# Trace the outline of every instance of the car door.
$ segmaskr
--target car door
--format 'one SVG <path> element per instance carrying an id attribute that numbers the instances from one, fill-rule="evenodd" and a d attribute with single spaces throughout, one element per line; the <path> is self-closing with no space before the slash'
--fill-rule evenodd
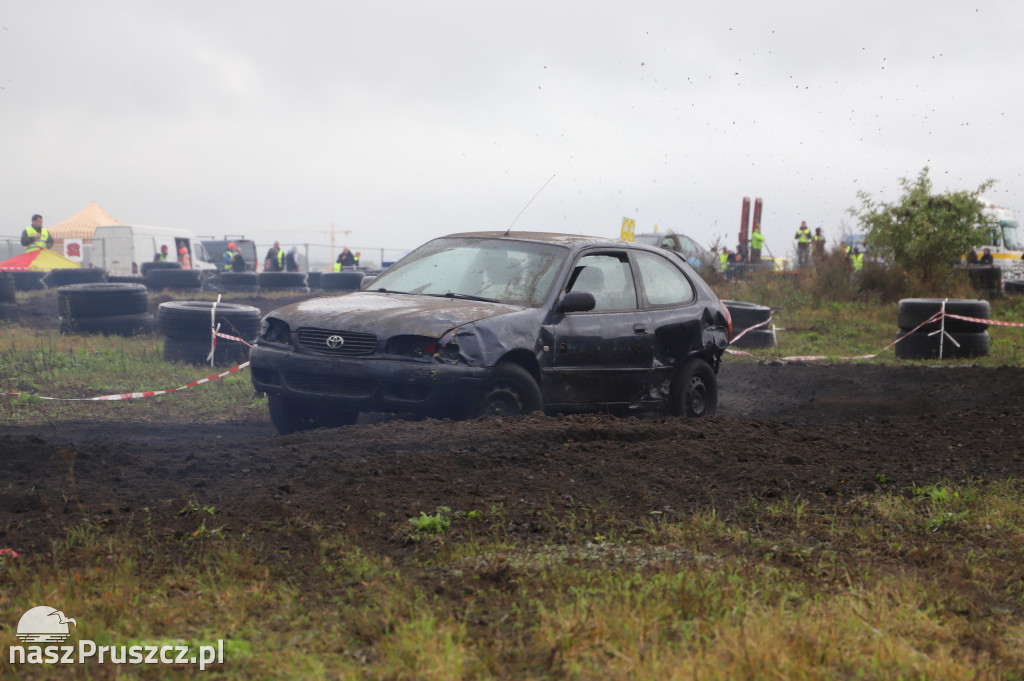
<path id="1" fill-rule="evenodd" d="M 655 384 L 666 389 L 676 369 L 704 345 L 702 314 L 704 310 L 703 306 L 697 304 L 696 290 L 686 274 L 671 259 L 661 254 L 635 249 L 633 254 L 641 283 L 641 301 L 650 316 L 650 334 L 653 340 L 654 378 Z"/>
<path id="2" fill-rule="evenodd" d="M 642 397 L 649 384 L 653 360 L 654 344 L 649 315 L 640 309 L 632 266 L 625 250 L 603 250 L 579 255 L 562 287 L 563 292 L 584 291 L 594 294 L 596 305 L 592 311 L 555 314 L 547 331 L 552 343 L 543 379 L 545 401 L 549 406 L 568 405 L 633 403 Z"/>

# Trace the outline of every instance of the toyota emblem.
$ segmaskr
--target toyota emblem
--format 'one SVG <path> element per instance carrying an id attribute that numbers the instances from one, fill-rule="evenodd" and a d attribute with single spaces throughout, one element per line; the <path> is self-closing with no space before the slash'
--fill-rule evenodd
<path id="1" fill-rule="evenodd" d="M 327 337 L 325 342 L 327 347 L 331 349 L 337 349 L 342 347 L 344 343 L 344 338 L 339 335 L 332 335 Z"/>

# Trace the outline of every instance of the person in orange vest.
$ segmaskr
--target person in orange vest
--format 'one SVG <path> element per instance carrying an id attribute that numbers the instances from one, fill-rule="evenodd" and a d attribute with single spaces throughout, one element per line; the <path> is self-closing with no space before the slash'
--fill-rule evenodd
<path id="1" fill-rule="evenodd" d="M 27 252 L 45 249 L 51 249 L 54 242 L 53 236 L 43 227 L 43 219 L 41 215 L 35 213 L 31 220 L 31 226 L 25 229 L 21 236 L 21 243 Z"/>

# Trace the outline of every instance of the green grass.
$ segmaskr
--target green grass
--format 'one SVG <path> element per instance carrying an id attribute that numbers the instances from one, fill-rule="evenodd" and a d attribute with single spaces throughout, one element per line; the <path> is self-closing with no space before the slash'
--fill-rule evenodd
<path id="1" fill-rule="evenodd" d="M 140 521 L 134 529 L 111 530 L 84 522 L 46 555 L 0 560 L 0 620 L 10 623 L 33 604 L 58 602 L 100 646 L 171 640 L 197 645 L 226 640 L 226 663 L 205 672 L 217 678 L 522 679 L 976 679 L 1021 678 L 1024 592 L 1018 568 L 1024 550 L 1024 485 L 1013 481 L 987 485 L 940 485 L 819 507 L 800 499 L 784 499 L 727 521 L 703 512 L 671 522 L 653 520 L 643 526 L 614 525 L 613 535 L 597 541 L 582 535 L 551 544 L 513 538 L 500 506 L 476 514 L 472 533 L 467 512 L 454 512 L 450 530 L 418 543 L 413 556 L 400 560 L 367 552 L 352 539 L 324 526 L 306 525 L 313 540 L 300 565 L 271 558 L 260 548 L 267 532 L 254 529 L 173 539 Z M 177 678 L 183 670 L 160 665 L 132 671 L 140 678 Z M 953 510 L 963 515 L 959 522 L 934 528 L 930 519 Z M 0 678 L 18 678 L 25 667 L 0 661 Z M 115 678 L 116 667 L 90 666 L 90 678 Z"/>

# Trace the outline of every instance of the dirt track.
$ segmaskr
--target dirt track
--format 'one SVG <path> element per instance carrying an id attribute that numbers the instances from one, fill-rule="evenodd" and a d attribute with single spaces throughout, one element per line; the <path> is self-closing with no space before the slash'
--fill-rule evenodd
<path id="1" fill-rule="evenodd" d="M 1024 371 L 1017 368 L 767 365 L 727 358 L 720 375 L 721 416 L 707 420 L 535 416 L 513 421 L 446 422 L 393 420 L 279 437 L 265 417 L 232 426 L 167 423 L 144 428 L 84 422 L 60 429 L 0 427 L 0 518 L 0 546 L 30 553 L 43 550 L 84 512 L 95 521 L 116 528 L 147 508 L 174 533 L 177 512 L 189 496 L 217 508 L 228 531 L 237 532 L 295 517 L 345 529 L 367 546 L 386 552 L 403 550 L 394 533 L 411 517 L 443 505 L 467 511 L 502 503 L 523 533 L 545 532 L 548 511 L 571 507 L 602 508 L 621 520 L 647 518 L 653 510 L 677 515 L 712 505 L 724 516 L 746 507 L 752 498 L 803 497 L 814 502 L 944 480 L 989 479 L 1024 476 L 1021 390 Z M 304 543 L 303 534 L 299 531 L 276 535 L 267 548 L 287 557 Z"/>

